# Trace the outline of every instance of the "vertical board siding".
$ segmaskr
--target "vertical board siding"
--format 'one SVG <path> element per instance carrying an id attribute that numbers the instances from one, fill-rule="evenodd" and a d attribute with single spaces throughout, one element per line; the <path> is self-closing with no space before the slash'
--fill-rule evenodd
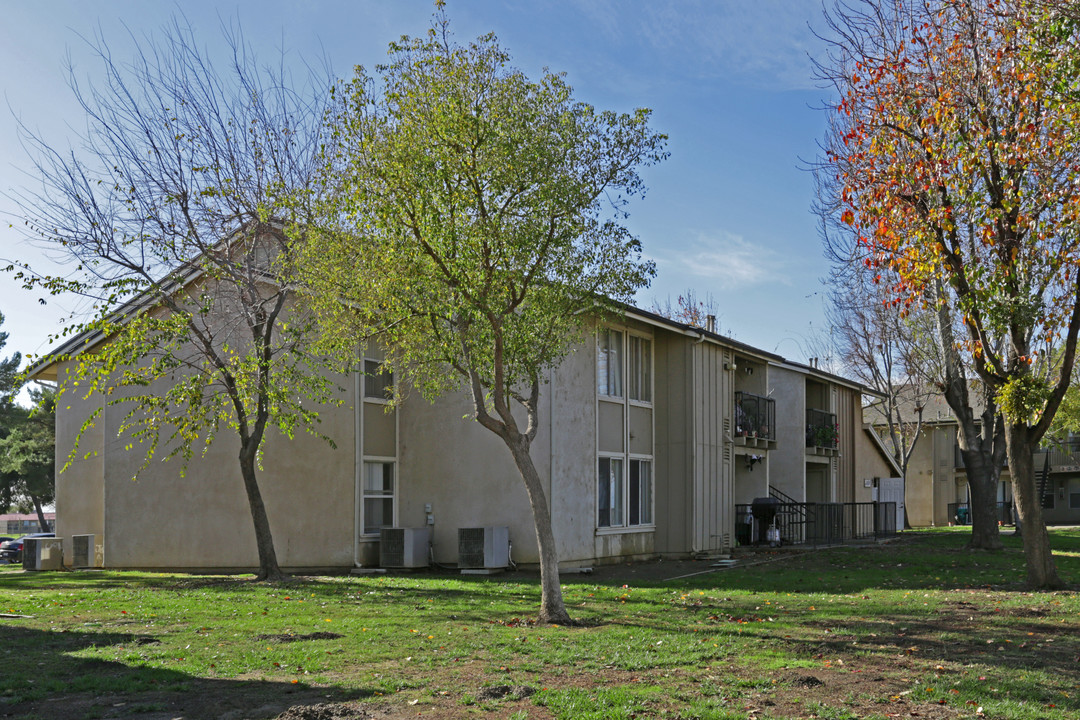
<path id="1" fill-rule="evenodd" d="M 724 426 L 732 400 L 727 388 L 723 349 L 713 345 L 701 344 L 694 346 L 694 374 L 692 406 L 694 410 L 693 427 L 692 470 L 694 493 L 693 539 L 692 552 L 711 552 L 723 549 L 725 537 L 730 538 L 732 510 L 730 480 L 730 468 L 726 467 L 724 449 Z"/>
<path id="2" fill-rule="evenodd" d="M 847 388 L 838 388 L 837 393 L 837 406 L 836 411 L 839 428 L 839 455 L 837 459 L 837 474 L 838 502 L 855 502 L 855 434 L 858 430 L 855 421 L 855 393 Z"/>

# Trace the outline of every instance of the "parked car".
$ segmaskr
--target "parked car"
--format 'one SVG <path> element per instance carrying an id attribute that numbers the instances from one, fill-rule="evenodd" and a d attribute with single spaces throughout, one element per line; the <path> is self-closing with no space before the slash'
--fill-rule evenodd
<path id="1" fill-rule="evenodd" d="M 0 561 L 5 561 L 9 563 L 21 563 L 25 538 L 50 538 L 55 537 L 55 533 L 48 533 L 36 533 L 28 534 L 16 539 L 12 539 L 0 544 Z"/>

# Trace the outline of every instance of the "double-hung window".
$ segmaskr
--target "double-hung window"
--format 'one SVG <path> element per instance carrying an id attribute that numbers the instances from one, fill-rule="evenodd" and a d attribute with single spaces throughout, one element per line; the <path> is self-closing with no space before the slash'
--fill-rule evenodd
<path id="1" fill-rule="evenodd" d="M 627 363 L 628 367 L 627 376 L 628 393 L 630 401 L 647 402 L 652 402 L 652 376 L 651 369 L 652 361 L 650 340 L 636 335 L 627 335 L 628 342 Z"/>
<path id="2" fill-rule="evenodd" d="M 364 461 L 363 466 L 363 502 L 364 534 L 377 534 L 382 528 L 393 526 L 395 489 L 395 463 L 384 461 Z"/>
<path id="3" fill-rule="evenodd" d="M 620 457 L 600 457 L 598 464 L 598 480 L 597 487 L 598 509 L 597 525 L 601 528 L 633 527 L 652 524 L 653 492 L 651 460 L 635 458 L 626 461 Z"/>
<path id="4" fill-rule="evenodd" d="M 632 528 L 653 525 L 654 476 L 652 451 L 653 351 L 651 338 L 629 332 L 605 328 L 597 332 L 597 351 L 598 453 L 596 483 L 597 527 L 601 529 Z"/>
<path id="5" fill-rule="evenodd" d="M 393 411 L 387 412 L 387 404 L 393 396 L 393 375 L 378 359 L 364 358 L 362 366 L 362 400 L 359 417 L 362 429 L 362 461 L 359 480 L 359 528 L 361 534 L 367 536 L 378 535 L 381 529 L 394 526 L 398 482 L 396 460 L 396 417 Z"/>
<path id="6" fill-rule="evenodd" d="M 652 510 L 652 462 L 645 459 L 631 459 L 629 465 L 628 520 L 628 525 L 649 525 L 653 523 Z"/>
<path id="7" fill-rule="evenodd" d="M 375 360 L 365 359 L 364 364 L 364 396 L 366 400 L 388 400 L 392 397 L 393 385 L 392 373 L 384 368 L 382 364 Z"/>
<path id="8" fill-rule="evenodd" d="M 623 333 L 617 330 L 603 329 L 598 334 L 597 374 L 598 388 L 598 394 L 611 397 L 622 397 Z"/>
<path id="9" fill-rule="evenodd" d="M 622 527 L 624 523 L 624 493 L 623 458 L 600 457 L 599 462 L 598 485 L 598 527 Z"/>

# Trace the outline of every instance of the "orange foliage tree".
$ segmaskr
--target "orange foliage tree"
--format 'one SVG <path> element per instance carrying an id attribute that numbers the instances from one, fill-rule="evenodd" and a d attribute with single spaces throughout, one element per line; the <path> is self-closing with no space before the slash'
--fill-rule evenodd
<path id="1" fill-rule="evenodd" d="M 842 221 L 852 227 L 897 303 L 934 302 L 944 289 L 960 312 L 966 332 L 963 342 L 982 381 L 993 389 L 1005 418 L 1007 454 L 1024 541 L 1028 584 L 1039 588 L 1059 585 L 1036 485 L 1032 454 L 1052 420 L 1069 383 L 1080 323 L 1080 104 L 1076 22 L 1057 14 L 1053 5 L 1019 0 L 893 0 L 838 5 L 829 18 L 835 35 L 827 67 L 839 93 L 825 154 L 840 187 Z M 1051 364 L 1050 348 L 1060 348 Z"/>

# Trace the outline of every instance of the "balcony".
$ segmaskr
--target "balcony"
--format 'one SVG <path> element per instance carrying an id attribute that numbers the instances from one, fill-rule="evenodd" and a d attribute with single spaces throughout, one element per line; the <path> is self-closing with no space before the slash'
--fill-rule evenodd
<path id="1" fill-rule="evenodd" d="M 739 391 L 735 395 L 735 426 L 733 435 L 735 444 L 758 448 L 770 449 L 775 447 L 775 400 Z"/>
<path id="2" fill-rule="evenodd" d="M 1080 472 L 1080 440 L 1071 438 L 1061 443 L 1048 444 L 1035 450 L 1033 454 L 1033 462 L 1036 472 L 1041 473 L 1049 457 L 1049 464 L 1051 473 L 1066 472 Z M 964 471 L 965 467 L 960 447 L 957 443 L 954 447 L 954 465 L 956 470 Z M 1007 470 L 1008 464 L 1007 458 L 1002 458 L 1002 468 Z"/>
<path id="3" fill-rule="evenodd" d="M 838 450 L 838 441 L 839 429 L 835 414 L 815 409 L 806 409 L 806 447 L 815 454 L 829 456 L 836 455 Z"/>
<path id="4" fill-rule="evenodd" d="M 1068 440 L 1039 448 L 1033 454 L 1034 465 L 1037 472 L 1041 472 L 1049 456 L 1049 464 L 1051 472 L 1080 472 L 1080 440 L 1071 437 Z"/>

